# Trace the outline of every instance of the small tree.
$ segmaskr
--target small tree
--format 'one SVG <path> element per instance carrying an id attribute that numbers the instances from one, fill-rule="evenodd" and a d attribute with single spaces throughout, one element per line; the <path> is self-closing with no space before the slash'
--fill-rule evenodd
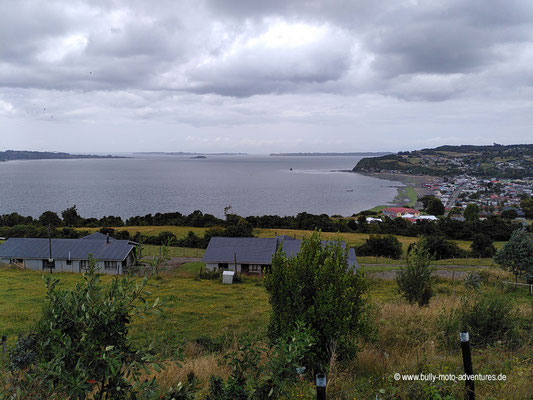
<path id="1" fill-rule="evenodd" d="M 49 226 L 55 227 L 59 226 L 63 223 L 62 222 L 61 218 L 57 215 L 57 213 L 50 211 L 45 211 L 38 219 L 39 223 L 43 226 Z"/>
<path id="2" fill-rule="evenodd" d="M 518 229 L 513 232 L 510 239 L 496 254 L 495 261 L 503 269 L 512 272 L 515 276 L 515 282 L 517 282 L 519 277 L 525 274 L 533 275 L 533 236 L 525 231 L 524 229 Z"/>
<path id="3" fill-rule="evenodd" d="M 419 242 L 418 246 L 426 250 L 431 257 L 436 260 L 452 258 L 464 256 L 466 252 L 461 249 L 457 244 L 447 239 L 443 236 L 438 234 L 437 235 L 433 234 L 425 237 Z"/>
<path id="4" fill-rule="evenodd" d="M 63 211 L 62 211 L 61 215 L 63 219 L 63 221 L 66 226 L 73 227 L 79 226 L 82 221 L 82 219 L 78 213 L 76 206 L 75 204 L 73 207 L 68 208 Z"/>
<path id="5" fill-rule="evenodd" d="M 428 305 L 430 298 L 433 296 L 431 270 L 430 266 L 432 258 L 427 250 L 422 246 L 416 244 L 408 253 L 406 257 L 406 267 L 401 267 L 396 278 L 399 291 L 406 300 L 410 303 L 418 303 L 419 306 Z"/>
<path id="6" fill-rule="evenodd" d="M 445 208 L 441 200 L 437 198 L 432 198 L 428 203 L 426 208 L 426 212 L 430 214 L 438 216 L 443 215 L 444 215 L 445 211 Z"/>
<path id="7" fill-rule="evenodd" d="M 341 349 L 345 355 L 354 354 L 356 347 L 355 339 L 363 326 L 362 315 L 365 309 L 363 297 L 368 287 L 361 272 L 348 264 L 348 248 L 343 248 L 340 241 L 322 244 L 319 233 L 315 232 L 310 239 L 302 241 L 301 247 L 296 257 L 287 258 L 280 247 L 273 258 L 271 272 L 265 277 L 265 284 L 272 310 L 268 333 L 272 342 L 276 343 L 298 327 L 298 323 L 302 323 L 310 329 L 315 340 L 312 351 L 305 366 L 315 370 L 324 369 L 329 363 L 332 356 Z"/>
<path id="8" fill-rule="evenodd" d="M 138 392 L 148 389 L 156 379 L 141 379 L 141 372 L 147 371 L 145 363 L 151 360 L 149 351 L 134 349 L 129 337 L 129 325 L 135 315 L 146 313 L 157 308 L 159 299 L 152 303 L 147 302 L 148 293 L 144 290 L 152 274 L 149 274 L 141 283 L 126 277 L 115 278 L 109 286 L 103 285 L 95 270 L 96 262 L 91 257 L 89 270 L 83 277 L 83 282 L 77 284 L 73 290 L 58 289 L 58 279 L 46 276 L 47 293 L 41 318 L 33 328 L 33 333 L 19 341 L 11 355 L 12 370 L 18 378 L 14 390 L 40 391 L 42 399 L 54 395 L 59 398 L 84 399 L 93 393 L 94 399 L 135 399 Z M 159 370 L 162 366 L 154 363 L 154 369 Z"/>
<path id="9" fill-rule="evenodd" d="M 479 217 L 481 210 L 479 206 L 475 204 L 468 204 L 465 209 L 463 213 L 464 218 L 468 221 L 470 222 L 474 222 L 479 220 Z"/>
<path id="10" fill-rule="evenodd" d="M 472 255 L 476 257 L 492 257 L 495 255 L 496 251 L 493 245 L 492 239 L 487 235 L 482 233 L 478 233 L 474 235 L 473 240 L 471 247 Z"/>
<path id="11" fill-rule="evenodd" d="M 371 235 L 366 241 L 363 245 L 358 248 L 358 254 L 362 256 L 375 256 L 390 257 L 394 259 L 398 259 L 401 258 L 402 252 L 402 245 L 396 237 L 392 235 L 381 236 L 377 236 Z"/>

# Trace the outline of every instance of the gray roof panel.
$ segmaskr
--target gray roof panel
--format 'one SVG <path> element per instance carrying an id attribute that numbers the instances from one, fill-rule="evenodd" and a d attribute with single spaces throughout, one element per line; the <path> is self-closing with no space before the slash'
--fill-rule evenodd
<path id="1" fill-rule="evenodd" d="M 62 239 L 52 239 L 52 258 L 62 260 L 62 259 L 87 260 L 90 253 L 98 260 L 123 261 L 129 254 L 135 246 L 127 240 L 114 240 L 108 243 L 104 240 Z M 49 259 L 49 239 L 25 238 L 10 238 L 4 244 L 0 245 L 0 258 L 42 259 Z"/>
<path id="2" fill-rule="evenodd" d="M 281 245 L 284 253 L 289 258 L 294 257 L 298 254 L 301 244 L 301 240 L 283 237 L 271 238 L 252 238 L 230 237 L 213 237 L 210 241 L 205 253 L 202 261 L 208 263 L 226 263 L 231 264 L 235 262 L 235 257 L 238 264 L 255 264 L 270 265 L 277 246 Z M 354 249 L 350 249 L 348 258 L 349 264 L 358 267 Z M 322 241 L 323 246 L 330 242 L 334 244 L 334 241 Z M 342 241 L 340 245 L 344 248 L 347 245 Z"/>

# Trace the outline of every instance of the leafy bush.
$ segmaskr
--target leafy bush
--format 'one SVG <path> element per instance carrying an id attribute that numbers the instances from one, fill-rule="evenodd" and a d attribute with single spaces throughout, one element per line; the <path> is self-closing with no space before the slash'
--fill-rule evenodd
<path id="1" fill-rule="evenodd" d="M 522 341 L 520 329 L 520 321 L 519 310 L 511 303 L 507 297 L 493 292 L 477 295 L 472 302 L 465 299 L 461 307 L 460 314 L 462 329 L 467 329 L 470 334 L 471 341 L 473 345 L 482 346 L 492 345 L 498 341 L 505 343 L 508 347 L 513 348 L 517 347 Z"/>
<path id="2" fill-rule="evenodd" d="M 296 257 L 286 258 L 281 246 L 273 258 L 271 271 L 265 276 L 265 287 L 268 293 L 272 311 L 268 331 L 271 342 L 275 343 L 295 330 L 298 322 L 304 323 L 311 331 L 315 341 L 307 367 L 316 370 L 324 368 L 328 365 L 331 357 L 340 348 L 352 350 L 356 348 L 355 338 L 360 332 L 362 316 L 365 310 L 363 297 L 367 289 L 367 284 L 361 272 L 348 265 L 348 249 L 341 246 L 341 242 L 323 243 L 316 231 L 310 238 L 302 241 L 300 250 Z"/>
<path id="3" fill-rule="evenodd" d="M 251 338 L 243 337 L 237 344 L 237 348 L 224 356 L 224 360 L 230 366 L 232 373 L 225 382 L 221 377 L 212 376 L 209 381 L 209 389 L 205 400 L 247 400 L 253 398 L 265 398 L 263 397 L 255 397 L 254 394 L 259 385 L 259 379 L 263 370 L 260 365 L 262 349 Z"/>
<path id="4" fill-rule="evenodd" d="M 476 290 L 480 288 L 482 281 L 482 279 L 479 273 L 475 272 L 471 272 L 469 273 L 468 273 L 464 280 L 464 284 L 467 289 Z"/>
<path id="5" fill-rule="evenodd" d="M 377 236 L 371 235 L 362 246 L 357 249 L 357 254 L 360 256 L 376 256 L 389 257 L 395 259 L 401 258 L 402 252 L 402 245 L 396 237 L 392 235 L 382 236 Z"/>
<path id="6" fill-rule="evenodd" d="M 439 338 L 442 345 L 448 349 L 457 348 L 459 341 L 458 337 L 459 331 L 464 330 L 469 332 L 471 342 L 473 346 L 482 347 L 489 346 L 499 342 L 510 348 L 516 348 L 522 343 L 523 339 L 521 328 L 522 321 L 518 310 L 505 296 L 492 291 L 487 293 L 477 294 L 471 299 L 464 298 L 459 308 L 444 309 L 438 318 L 436 325 L 439 331 Z"/>
<path id="7" fill-rule="evenodd" d="M 432 281 L 430 264 L 432 259 L 428 252 L 424 247 L 417 245 L 408 252 L 406 259 L 406 267 L 401 267 L 396 277 L 396 281 L 398 286 L 399 291 L 406 300 L 410 303 L 416 303 L 420 306 L 429 304 L 429 300 L 433 296 Z"/>
<path id="8" fill-rule="evenodd" d="M 159 398 L 162 400 L 194 400 L 196 397 L 198 382 L 193 371 L 190 371 L 187 376 L 187 384 L 180 382 L 175 387 L 171 387 L 164 395 Z"/>
<path id="9" fill-rule="evenodd" d="M 222 275 L 222 272 L 218 270 L 208 271 L 207 269 L 201 268 L 200 270 L 199 277 L 200 279 L 211 280 L 220 280 Z"/>
<path id="10" fill-rule="evenodd" d="M 437 235 L 430 235 L 423 238 L 419 243 L 428 253 L 431 256 L 436 260 L 463 257 L 467 256 L 467 252 L 463 250 L 455 243 L 448 240 L 443 236 Z"/>
<path id="11" fill-rule="evenodd" d="M 525 274 L 533 275 L 533 236 L 522 228 L 513 232 L 511 238 L 497 253 L 494 260 L 499 264 L 502 269 L 512 272 L 515 276 L 515 280 L 518 280 L 518 277 Z"/>
<path id="12" fill-rule="evenodd" d="M 12 390 L 31 393 L 37 385 L 43 392 L 39 395 L 48 398 L 53 394 L 62 398 L 84 399 L 91 393 L 110 399 L 123 399 L 136 398 L 136 394 L 151 390 L 156 379 L 142 379 L 141 374 L 151 359 L 149 351 L 134 349 L 129 338 L 129 325 L 134 315 L 146 313 L 157 308 L 159 299 L 152 303 L 148 302 L 146 288 L 150 275 L 140 283 L 125 277 L 115 278 L 109 286 L 102 285 L 95 271 L 95 260 L 91 258 L 89 271 L 83 275 L 83 282 L 77 284 L 73 290 L 58 289 L 59 281 L 54 277 L 46 276 L 47 293 L 41 318 L 33 328 L 34 334 L 21 338 L 10 355 L 10 364 L 17 381 Z M 154 369 L 160 370 L 163 366 L 153 363 Z"/>
<path id="13" fill-rule="evenodd" d="M 476 257 L 485 258 L 489 258 L 494 256 L 497 250 L 494 248 L 492 239 L 489 236 L 482 233 L 478 233 L 473 236 L 473 241 L 471 247 L 472 256 Z"/>
<path id="14" fill-rule="evenodd" d="M 297 377 L 297 368 L 301 368 L 308 364 L 308 360 L 315 342 L 315 340 L 310 329 L 300 322 L 297 322 L 295 330 L 277 342 L 273 350 L 267 367 L 270 373 L 271 379 L 274 383 L 289 379 L 293 379 Z"/>

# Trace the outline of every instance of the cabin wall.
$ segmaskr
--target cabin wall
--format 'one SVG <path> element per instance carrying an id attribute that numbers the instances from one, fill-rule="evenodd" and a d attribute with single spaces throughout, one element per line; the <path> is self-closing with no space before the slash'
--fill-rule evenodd
<path id="1" fill-rule="evenodd" d="M 41 259 L 25 259 L 24 262 L 24 268 L 37 271 L 42 271 L 43 267 L 43 260 Z"/>

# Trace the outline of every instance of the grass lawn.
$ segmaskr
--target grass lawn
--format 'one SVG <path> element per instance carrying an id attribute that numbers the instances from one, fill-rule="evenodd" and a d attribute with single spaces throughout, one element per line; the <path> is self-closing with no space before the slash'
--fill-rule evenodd
<path id="1" fill-rule="evenodd" d="M 205 249 L 201 249 L 181 247 L 168 247 L 169 255 L 171 257 L 197 257 L 202 258 L 205 252 Z M 143 254 L 147 256 L 155 256 L 159 255 L 160 251 L 160 246 L 154 245 L 143 245 Z"/>
<path id="2" fill-rule="evenodd" d="M 162 358 L 169 361 L 175 359 L 177 349 L 184 347 L 186 355 L 181 368 L 174 366 L 159 374 L 158 378 L 163 390 L 185 379 L 191 369 L 204 385 L 212 374 L 228 374 L 228 370 L 221 366 L 224 353 L 205 354 L 193 343 L 196 338 L 207 336 L 213 338 L 237 335 L 245 332 L 254 334 L 265 340 L 265 331 L 269 318 L 270 307 L 267 294 L 260 278 L 245 278 L 244 283 L 228 286 L 217 281 L 199 280 L 196 276 L 203 263 L 190 263 L 182 266 L 179 270 L 151 281 L 149 289 L 155 297 L 163 298 L 164 305 L 163 313 L 134 321 L 130 332 L 136 345 L 146 345 L 153 340 Z M 395 382 L 392 377 L 395 372 L 412 373 L 425 372 L 462 374 L 461 350 L 445 351 L 439 348 L 439 330 L 437 322 L 446 312 L 459 305 L 461 297 L 468 293 L 459 281 L 437 280 L 434 297 L 428 307 L 409 305 L 399 295 L 394 281 L 370 279 L 370 288 L 367 301 L 373 306 L 373 323 L 377 335 L 373 341 L 361 343 L 358 359 L 345 366 L 335 365 L 335 372 L 329 375 L 328 399 L 374 398 L 381 393 L 401 393 L 404 399 L 414 389 L 430 388 L 431 383 Z M 506 374 L 507 382 L 476 382 L 477 399 L 514 399 L 531 398 L 533 387 L 529 378 L 533 370 L 530 338 L 524 337 L 524 345 L 511 351 L 501 346 L 472 349 L 475 372 L 482 374 Z M 26 332 L 39 317 L 45 290 L 42 273 L 0 266 L 0 334 L 8 336 L 8 344 L 12 346 L 18 334 Z M 518 307 L 524 319 L 531 315 L 530 299 L 526 290 L 503 292 L 493 285 L 503 276 L 501 271 L 491 269 L 494 279 L 481 290 L 497 290 Z M 432 388 L 447 388 L 457 399 L 462 397 L 463 383 L 442 382 Z M 71 287 L 83 278 L 78 274 L 58 273 L 62 287 Z M 300 398 L 310 400 L 317 396 L 310 390 L 313 384 L 309 383 L 306 397 L 282 397 L 286 399 Z M 103 282 L 110 282 L 112 276 L 102 276 Z"/>
<path id="3" fill-rule="evenodd" d="M 198 235 L 203 236 L 207 228 L 201 227 L 173 226 L 125 226 L 121 227 L 111 227 L 118 231 L 123 230 L 128 231 L 132 235 L 138 232 L 142 234 L 148 235 L 155 236 L 162 232 L 170 232 L 176 235 L 177 238 L 183 238 L 191 231 Z M 84 231 L 95 232 L 100 230 L 102 228 L 74 228 L 79 231 Z"/>
<path id="4" fill-rule="evenodd" d="M 217 336 L 225 331 L 236 332 L 243 330 L 252 330 L 263 329 L 268 321 L 269 309 L 266 293 L 260 281 L 253 278 L 247 278 L 245 284 L 233 285 L 223 285 L 217 281 L 195 279 L 203 263 L 190 263 L 182 266 L 183 275 L 179 270 L 158 280 L 151 280 L 149 291 L 156 297 L 161 297 L 165 304 L 165 312 L 160 316 L 152 316 L 134 323 L 132 332 L 135 339 L 148 343 L 154 339 L 172 338 L 177 344 L 184 340 L 191 340 L 199 336 Z M 39 317 L 46 290 L 42 273 L 15 268 L 0 267 L 0 334 L 7 335 L 10 343 L 14 342 L 18 334 L 26 332 Z M 82 279 L 82 275 L 71 273 L 57 273 L 62 287 L 70 288 Z M 110 282 L 113 277 L 106 275 L 101 277 L 104 282 Z M 167 341 L 162 339 L 161 345 Z"/>

